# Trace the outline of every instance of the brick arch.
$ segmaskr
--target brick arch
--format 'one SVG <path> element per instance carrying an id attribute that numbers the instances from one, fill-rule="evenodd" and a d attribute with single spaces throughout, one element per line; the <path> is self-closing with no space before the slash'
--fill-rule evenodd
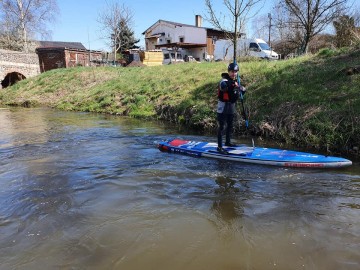
<path id="1" fill-rule="evenodd" d="M 26 74 L 29 72 L 23 71 L 20 69 L 6 69 L 6 70 L 2 72 L 0 79 L 0 83 L 3 89 L 14 84 L 19 81 L 23 80 L 31 76 L 28 75 L 30 74 Z"/>
<path id="2" fill-rule="evenodd" d="M 7 84 L 7 82 L 1 82 L 8 79 L 12 75 L 7 75 L 14 73 L 16 75 L 15 80 L 19 76 L 22 78 L 29 78 L 40 74 L 40 68 L 37 55 L 34 53 L 25 53 L 0 49 L 0 84 Z"/>
<path id="3" fill-rule="evenodd" d="M 14 84 L 19 81 L 26 79 L 26 76 L 23 74 L 19 72 L 15 71 L 11 72 L 8 72 L 5 76 L 1 81 L 1 84 L 2 88 L 5 88 Z"/>
<path id="4" fill-rule="evenodd" d="M 20 67 L 18 68 L 11 68 L 5 69 L 3 73 L 3 77 L 10 73 L 16 72 L 19 73 L 23 74 L 24 76 L 28 78 L 28 77 L 32 77 L 29 71 L 25 70 Z"/>

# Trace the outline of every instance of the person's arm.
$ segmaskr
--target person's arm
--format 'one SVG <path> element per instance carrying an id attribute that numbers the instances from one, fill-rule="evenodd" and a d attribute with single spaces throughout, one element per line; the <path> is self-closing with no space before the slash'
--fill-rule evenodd
<path id="1" fill-rule="evenodd" d="M 228 89 L 227 80 L 222 80 L 220 83 L 220 91 L 227 92 L 228 92 Z"/>

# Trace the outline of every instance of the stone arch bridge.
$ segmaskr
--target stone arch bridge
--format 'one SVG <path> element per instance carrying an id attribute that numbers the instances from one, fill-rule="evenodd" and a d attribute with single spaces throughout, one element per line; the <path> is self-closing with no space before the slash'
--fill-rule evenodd
<path id="1" fill-rule="evenodd" d="M 13 84 L 20 80 L 38 75 L 40 73 L 40 69 L 38 55 L 35 53 L 27 53 L 0 49 L 0 80 L 2 88 L 4 88 Z"/>

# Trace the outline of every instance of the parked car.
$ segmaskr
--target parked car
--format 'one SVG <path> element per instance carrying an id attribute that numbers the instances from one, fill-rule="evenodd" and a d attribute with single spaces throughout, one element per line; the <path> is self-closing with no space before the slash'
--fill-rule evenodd
<path id="1" fill-rule="evenodd" d="M 261 39 L 256 38 L 254 39 L 239 39 L 237 42 L 237 56 L 249 56 L 258 57 L 263 59 L 274 60 L 279 60 L 279 55 L 273 50 L 271 48 L 265 41 Z M 214 58 L 216 60 L 233 60 L 233 52 L 234 48 L 232 42 L 229 40 L 221 39 L 216 41 L 215 45 Z"/>

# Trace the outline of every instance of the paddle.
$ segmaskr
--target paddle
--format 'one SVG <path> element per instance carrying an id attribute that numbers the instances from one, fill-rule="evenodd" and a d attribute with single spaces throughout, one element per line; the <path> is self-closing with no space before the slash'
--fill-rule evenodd
<path id="1" fill-rule="evenodd" d="M 241 90 L 240 92 L 240 99 L 242 107 L 242 113 L 245 121 L 246 129 L 248 129 L 248 119 L 244 105 L 244 98 Z M 239 75 L 240 71 L 240 67 L 239 70 L 237 74 L 237 78 L 238 86 L 240 86 L 240 77 Z M 237 65 L 236 59 L 234 57 L 234 64 Z"/>
<path id="2" fill-rule="evenodd" d="M 244 98 L 241 90 L 240 92 L 240 99 L 242 107 L 242 112 L 245 122 L 246 130 L 248 130 L 248 127 L 249 123 L 245 108 L 244 103 Z M 240 67 L 238 64 L 239 69 L 237 74 L 237 78 L 238 86 L 240 86 L 240 77 L 239 75 L 240 71 Z M 252 140 L 253 149 L 255 149 L 255 145 L 253 137 Z M 234 64 L 237 65 L 236 58 L 235 56 L 234 59 Z"/>

